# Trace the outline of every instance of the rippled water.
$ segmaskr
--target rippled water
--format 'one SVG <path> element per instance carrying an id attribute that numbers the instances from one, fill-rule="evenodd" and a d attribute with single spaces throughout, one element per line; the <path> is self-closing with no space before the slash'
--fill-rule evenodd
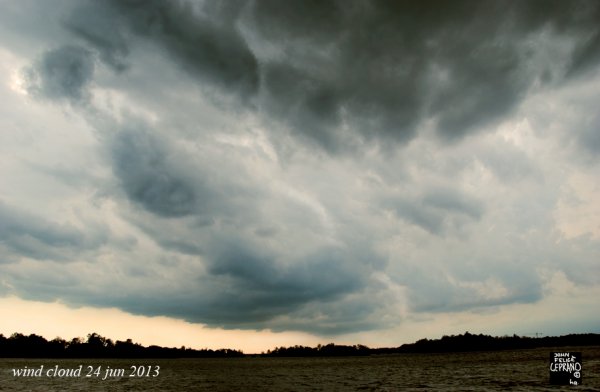
<path id="1" fill-rule="evenodd" d="M 440 354 L 408 354 L 385 356 L 333 358 L 251 358 L 217 359 L 143 360 L 112 360 L 0 359 L 0 390 L 5 391 L 230 391 L 423 391 L 431 390 L 462 391 L 555 391 L 559 390 L 600 391 L 600 347 L 577 347 L 579 348 L 542 349 L 496 352 Z M 549 385 L 549 354 L 553 351 L 578 351 L 583 353 L 583 384 L 576 387 L 570 386 L 560 387 Z M 82 372 L 80 376 L 70 377 L 14 377 L 12 369 L 25 367 L 38 369 L 43 365 L 44 373 L 51 369 L 76 369 L 81 366 Z M 129 377 L 133 365 L 142 377 Z M 158 376 L 154 377 L 156 366 L 160 367 Z M 90 372 L 99 369 L 98 376 Z M 120 376 L 118 369 L 123 369 L 124 374 Z"/>

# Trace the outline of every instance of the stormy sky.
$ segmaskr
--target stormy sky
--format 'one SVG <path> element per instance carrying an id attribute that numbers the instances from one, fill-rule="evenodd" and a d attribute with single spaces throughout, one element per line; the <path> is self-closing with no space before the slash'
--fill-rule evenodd
<path id="1" fill-rule="evenodd" d="M 2 1 L 0 8 L 0 298 L 12 314 L 11 328 L 26 318 L 15 309 L 34 304 L 51 315 L 59 305 L 72 314 L 93 309 L 121 321 L 125 317 L 178 321 L 205 331 L 238 332 L 240 340 L 272 334 L 293 339 L 353 339 L 352 344 L 393 345 L 413 339 L 466 331 L 499 334 L 600 332 L 600 228 L 600 3 L 596 1 L 184 1 Z M 244 346 L 229 334 L 230 347 Z M 0 332 L 10 333 L 9 324 L 0 322 Z M 164 336 L 178 333 L 164 326 Z M 188 346 L 209 344 L 191 340 Z"/>

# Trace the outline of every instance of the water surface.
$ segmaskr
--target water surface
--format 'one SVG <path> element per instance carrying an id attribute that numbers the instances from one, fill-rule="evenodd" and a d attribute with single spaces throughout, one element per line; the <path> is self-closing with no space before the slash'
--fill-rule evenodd
<path id="1" fill-rule="evenodd" d="M 123 359 L 0 359 L 0 391 L 234 391 L 423 391 L 434 390 L 457 391 L 584 391 L 600 391 L 600 347 L 554 348 L 493 352 L 438 354 L 406 354 L 382 356 L 330 358 L 254 358 L 147 360 Z M 583 353 L 583 384 L 576 387 L 549 385 L 549 354 L 553 351 L 577 351 Z M 51 369 L 78 369 L 81 365 L 82 375 L 73 377 L 14 377 L 12 369 L 39 369 L 43 365 L 44 373 Z M 134 377 L 129 377 L 133 370 L 140 372 Z M 155 378 L 156 365 L 160 370 Z"/>

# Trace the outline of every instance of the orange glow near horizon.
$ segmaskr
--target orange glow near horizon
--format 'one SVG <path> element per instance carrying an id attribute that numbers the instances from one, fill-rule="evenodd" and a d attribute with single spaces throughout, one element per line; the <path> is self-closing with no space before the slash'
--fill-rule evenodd
<path id="1" fill-rule="evenodd" d="M 297 331 L 275 332 L 267 330 L 251 330 L 210 328 L 203 325 L 166 317 L 150 317 L 130 314 L 115 308 L 97 308 L 87 307 L 73 308 L 59 302 L 49 303 L 24 300 L 13 296 L 0 298 L 0 307 L 4 316 L 0 321 L 0 333 L 9 336 L 14 332 L 40 335 L 49 340 L 58 337 L 69 340 L 75 337 L 85 338 L 89 333 L 95 332 L 114 341 L 130 339 L 145 346 L 181 347 L 218 349 L 223 348 L 237 349 L 249 354 L 265 352 L 276 347 L 297 345 L 312 346 L 330 343 L 354 345 L 361 344 L 371 347 L 395 347 L 424 338 L 434 339 L 446 335 L 459 334 L 467 331 L 477 334 L 481 333 L 496 336 L 517 334 L 526 335 L 539 331 L 547 335 L 558 335 L 572 333 L 599 332 L 588 328 L 594 325 L 594 315 L 591 311 L 589 319 L 576 329 L 568 328 L 568 321 L 587 309 L 592 309 L 600 293 L 599 287 L 581 288 L 574 285 L 561 273 L 551 273 L 545 286 L 547 296 L 537 303 L 506 305 L 485 312 L 425 313 L 408 317 L 400 324 L 388 329 L 359 332 L 326 337 Z M 563 309 L 558 314 L 555 309 Z M 554 326 L 560 329 L 550 330 Z"/>

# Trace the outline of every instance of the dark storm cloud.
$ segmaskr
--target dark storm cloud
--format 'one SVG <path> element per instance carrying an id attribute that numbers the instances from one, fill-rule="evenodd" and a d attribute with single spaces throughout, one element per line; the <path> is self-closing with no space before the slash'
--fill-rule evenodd
<path id="1" fill-rule="evenodd" d="M 94 59 L 92 53 L 87 49 L 77 46 L 63 46 L 58 48 L 47 51 L 33 66 L 25 70 L 26 86 L 30 93 L 44 98 L 53 99 L 66 99 L 72 102 L 77 102 L 86 100 L 89 94 L 88 89 L 94 73 Z"/>
<path id="2" fill-rule="evenodd" d="M 558 31 L 566 31 L 576 34 L 577 40 L 565 74 L 570 77 L 579 76 L 597 66 L 600 59 L 600 29 L 598 25 L 600 18 L 600 7 L 596 1 L 562 1 L 556 0 L 551 2 L 530 1 L 520 4 L 520 15 L 526 24 L 531 24 L 536 27 L 546 23 Z M 548 13 L 552 18 L 547 18 Z"/>
<path id="3" fill-rule="evenodd" d="M 0 201 L 0 252 L 4 262 L 13 258 L 10 254 L 17 257 L 23 256 L 36 259 L 45 260 L 49 259 L 62 261 L 71 260 L 83 251 L 97 248 L 107 241 L 107 234 L 101 230 L 96 231 L 92 230 L 82 231 L 70 225 L 54 223 L 7 205 Z"/>
<path id="4" fill-rule="evenodd" d="M 381 315 L 388 315 L 385 305 L 389 303 L 389 298 L 370 291 L 362 290 L 356 291 L 351 295 L 326 303 L 311 303 L 301 309 L 287 320 L 273 322 L 271 328 L 275 332 L 290 330 L 308 331 L 323 336 L 333 336 L 341 334 L 381 329 L 388 326 L 381 319 Z"/>
<path id="5" fill-rule="evenodd" d="M 334 86 L 327 84 L 331 81 L 315 78 L 299 69 L 293 68 L 289 64 L 275 63 L 265 64 L 262 70 L 263 82 L 262 87 L 265 98 L 262 103 L 262 107 L 279 120 L 289 123 L 292 127 L 302 130 L 311 140 L 315 140 L 330 151 L 337 150 L 337 145 L 341 143 L 329 129 L 338 125 L 341 119 L 341 113 L 337 104 L 340 92 L 336 90 Z"/>
<path id="6" fill-rule="evenodd" d="M 589 36 L 583 38 L 581 42 L 577 45 L 575 53 L 572 60 L 568 71 L 569 75 L 577 75 L 585 72 L 596 66 L 600 60 L 600 31 L 595 31 Z M 595 15 L 596 21 L 600 20 L 600 15 L 597 11 Z"/>
<path id="7" fill-rule="evenodd" d="M 538 269 L 558 270 L 590 265 L 592 250 L 574 260 L 571 244 L 554 260 L 555 239 L 543 235 L 554 228 L 550 215 L 559 199 L 552 187 L 567 174 L 543 181 L 549 155 L 515 125 L 515 141 L 499 133 L 461 140 L 511 113 L 529 94 L 584 75 L 597 66 L 598 14 L 600 3 L 584 1 L 428 1 L 422 2 L 364 1 L 107 1 L 67 2 L 62 24 L 68 37 L 39 40 L 79 43 L 48 51 L 29 69 L 29 91 L 46 99 L 85 103 L 76 108 L 93 130 L 93 144 L 106 153 L 90 186 L 102 194 L 85 213 L 101 215 L 117 230 L 131 234 L 124 247 L 109 239 L 110 254 L 58 268 L 45 260 L 81 260 L 81 253 L 102 246 L 106 240 L 100 229 L 58 225 L 0 204 L 0 254 L 5 262 L 29 256 L 28 265 L 4 268 L 15 292 L 25 298 L 58 298 L 72 304 L 114 306 L 136 314 L 171 316 L 218 327 L 305 331 L 330 334 L 367 330 L 399 322 L 404 306 L 415 312 L 449 312 L 540 300 L 543 290 Z M 58 164 L 43 157 L 40 171 L 56 177 L 75 175 L 70 161 Z M 592 153 L 598 151 L 597 123 L 573 135 Z M 567 277 L 577 284 L 593 279 L 590 268 L 579 268 Z M 393 148 L 403 144 L 401 153 L 385 155 L 363 142 Z M 297 148 L 300 139 L 334 154 L 314 154 L 314 149 Z M 368 151 L 357 160 L 334 155 L 359 150 Z M 429 140 L 431 126 L 440 140 Z M 296 137 L 278 137 L 282 129 Z M 550 128 L 548 140 L 557 132 Z"/>
<path id="8" fill-rule="evenodd" d="M 190 184 L 190 180 L 169 163 L 169 151 L 149 133 L 142 130 L 133 129 L 120 132 L 115 138 L 111 147 L 113 169 L 116 175 L 120 180 L 127 195 L 130 199 L 152 213 L 166 217 L 176 217 L 188 215 L 194 212 L 198 204 L 196 189 Z"/>
<path id="9" fill-rule="evenodd" d="M 224 219 L 214 226 L 201 226 L 196 218 L 187 218 L 175 226 L 176 221 L 146 222 L 133 222 L 146 231 L 163 249 L 173 252 L 169 257 L 188 259 L 193 265 L 202 266 L 202 272 L 182 274 L 170 287 L 155 287 L 153 296 L 165 297 L 164 301 L 159 299 L 148 301 L 133 292 L 126 300 L 105 298 L 107 306 L 118 306 L 135 313 L 170 316 L 219 327 L 234 328 L 238 327 L 259 329 L 274 327 L 273 321 L 282 316 L 296 316 L 293 321 L 288 319 L 286 327 L 316 332 L 325 327 L 325 321 L 306 326 L 296 313 L 309 314 L 316 319 L 324 306 L 342 299 L 368 286 L 373 263 L 381 259 L 368 250 L 347 245 L 336 247 L 305 245 L 300 247 L 313 250 L 299 256 L 297 249 L 275 249 L 261 238 L 245 233 L 252 223 L 241 220 L 228 223 Z M 358 328 L 355 324 L 347 324 L 332 314 L 326 321 L 328 331 Z"/>
<path id="10" fill-rule="evenodd" d="M 364 139 L 403 142 L 412 139 L 425 120 L 434 120 L 439 135 L 445 139 L 458 139 L 507 114 L 520 103 L 534 82 L 552 74 L 558 81 L 563 77 L 550 62 L 537 63 L 534 35 L 546 30 L 569 39 L 574 48 L 565 75 L 573 76 L 598 64 L 597 48 L 600 41 L 600 4 L 592 1 L 453 1 L 400 2 L 380 1 L 285 1 L 207 2 L 208 3 L 111 1 L 83 5 L 65 22 L 70 29 L 97 49 L 109 64 L 122 64 L 133 43 L 131 36 L 148 38 L 159 45 L 178 62 L 204 82 L 221 87 L 223 92 L 249 98 L 247 108 L 255 107 L 330 151 L 337 151 L 353 144 L 339 133 L 340 127 L 348 127 Z"/>
<path id="11" fill-rule="evenodd" d="M 361 278 L 350 255 L 335 249 L 322 250 L 289 264 L 283 264 L 274 256 L 262 253 L 237 241 L 233 242 L 226 241 L 219 244 L 218 254 L 212 256 L 212 260 L 209 271 L 212 275 L 230 277 L 236 289 L 245 293 L 245 299 L 255 302 L 254 306 L 260 304 L 273 305 L 280 304 L 286 306 L 307 302 L 313 300 L 328 300 L 338 295 L 356 290 L 361 284 Z"/>
<path id="12" fill-rule="evenodd" d="M 306 91 L 304 105 L 299 105 L 300 117 L 308 119 L 309 129 L 317 107 L 321 117 L 338 120 L 327 126 L 323 135 L 316 139 L 327 147 L 326 138 L 332 129 L 341 125 L 339 113 L 343 111 L 346 119 L 365 138 L 387 137 L 391 140 L 405 141 L 411 139 L 423 117 L 440 116 L 440 129 L 449 133 L 479 117 L 482 103 L 488 104 L 484 89 L 489 82 L 462 68 L 461 51 L 474 50 L 471 45 L 475 31 L 479 37 L 492 34 L 470 19 L 480 10 L 485 17 L 486 12 L 483 8 L 460 3 L 419 5 L 395 2 L 320 2 L 316 5 L 298 1 L 287 4 L 268 2 L 255 2 L 251 23 L 266 41 L 278 43 L 288 55 L 287 68 L 303 67 L 304 75 L 297 77 L 300 81 L 321 78 L 334 88 L 335 94 L 329 93 L 329 105 L 312 105 L 311 90 Z M 488 65 L 495 65 L 497 59 L 488 60 L 482 57 L 474 60 L 473 66 L 488 71 L 488 76 L 495 76 L 498 84 L 508 81 L 512 69 L 489 69 Z M 436 66 L 454 83 L 445 85 L 436 80 Z M 495 106 L 502 105 L 503 101 L 494 92 Z M 268 100 L 277 101 L 281 95 L 270 94 Z M 269 73 L 264 73 L 264 84 L 269 85 Z M 468 101 L 474 91 L 481 95 Z M 452 99 L 452 110 L 444 103 Z M 273 112 L 283 119 L 286 113 Z M 467 86 L 473 90 L 470 94 L 465 94 Z M 288 87 L 284 85 L 279 88 L 284 92 Z M 466 39 L 471 41 L 460 45 Z"/>
<path id="13" fill-rule="evenodd" d="M 185 227 L 193 232 L 213 224 L 215 218 L 226 219 L 248 219 L 248 206 L 253 205 L 262 194 L 252 183 L 248 183 L 248 174 L 245 167 L 234 160 L 228 158 L 224 151 L 199 148 L 194 154 L 182 148 L 170 138 L 168 129 L 155 128 L 138 118 L 129 116 L 123 122 L 109 121 L 109 128 L 117 130 L 107 138 L 107 148 L 109 163 L 128 199 L 136 205 L 160 218 L 186 218 L 193 219 L 192 223 L 188 220 Z M 173 235 L 156 233 L 151 225 L 159 223 L 144 224 L 140 221 L 135 225 L 140 225 L 143 230 L 154 237 L 158 237 L 161 243 L 172 245 L 186 253 L 197 253 L 197 246 Z M 111 132 L 107 128 L 100 132 Z"/>
<path id="14" fill-rule="evenodd" d="M 58 295 L 75 304 L 91 304 L 99 306 L 115 306 L 135 314 L 170 316 L 193 322 L 200 322 L 213 327 L 235 328 L 300 330 L 319 333 L 337 333 L 361 330 L 367 326 L 374 328 L 374 323 L 366 319 L 383 305 L 354 295 L 369 287 L 370 275 L 353 253 L 342 249 L 322 248 L 301 259 L 290 260 L 290 255 L 276 254 L 233 235 L 229 238 L 215 238 L 214 243 L 207 244 L 207 274 L 198 269 L 193 272 L 182 272 L 176 281 L 170 281 L 149 264 L 145 270 L 144 280 L 157 279 L 150 292 L 145 282 L 142 287 L 136 287 L 137 276 L 128 276 L 127 282 L 109 282 L 110 288 L 101 298 L 95 294 L 95 290 L 76 289 L 77 296 L 60 286 L 45 295 Z M 30 292 L 39 292 L 37 288 L 24 282 L 20 286 Z M 186 268 L 181 259 L 173 258 L 172 263 L 180 269 Z M 126 284 L 128 288 L 118 289 L 119 284 Z M 357 315 L 366 320 L 354 320 Z"/>
<path id="15" fill-rule="evenodd" d="M 429 190 L 417 197 L 398 197 L 384 201 L 384 205 L 392 209 L 397 215 L 397 216 L 434 234 L 442 235 L 450 228 L 456 229 L 470 221 L 476 221 L 480 219 L 484 211 L 482 204 L 476 199 L 466 194 L 447 188 L 438 188 Z"/>
<path id="16" fill-rule="evenodd" d="M 70 17 L 65 20 L 64 24 L 66 28 L 82 38 L 94 47 L 99 53 L 100 59 L 116 71 L 124 71 L 127 67 L 126 57 L 129 55 L 129 49 L 127 41 L 127 31 L 118 23 L 114 23 L 119 20 L 116 15 L 108 9 L 103 7 L 98 7 L 94 8 L 94 13 L 90 14 L 88 9 L 84 7 L 74 8 Z"/>
<path id="17" fill-rule="evenodd" d="M 102 58 L 110 65 L 120 70 L 125 69 L 126 57 L 130 50 L 132 35 L 153 40 L 186 69 L 203 81 L 244 96 L 250 96 L 256 93 L 258 82 L 257 61 L 239 33 L 227 19 L 228 12 L 219 13 L 226 18 L 214 20 L 212 15 L 200 15 L 191 5 L 181 1 L 165 1 L 107 1 L 100 3 L 85 4 L 75 10 L 65 22 L 67 27 L 98 50 Z"/>
<path id="18" fill-rule="evenodd" d="M 159 219 L 145 220 L 135 215 L 127 217 L 130 222 L 135 225 L 151 238 L 162 248 L 166 250 L 186 255 L 197 256 L 201 255 L 205 253 L 205 249 L 204 245 L 205 237 L 198 234 L 208 229 L 213 225 L 215 221 L 212 216 L 201 216 L 186 217 L 187 221 L 185 223 L 176 221 L 172 222 L 168 222 L 161 218 L 161 215 L 155 215 Z M 219 211 L 213 210 L 211 215 L 216 215 Z"/>

